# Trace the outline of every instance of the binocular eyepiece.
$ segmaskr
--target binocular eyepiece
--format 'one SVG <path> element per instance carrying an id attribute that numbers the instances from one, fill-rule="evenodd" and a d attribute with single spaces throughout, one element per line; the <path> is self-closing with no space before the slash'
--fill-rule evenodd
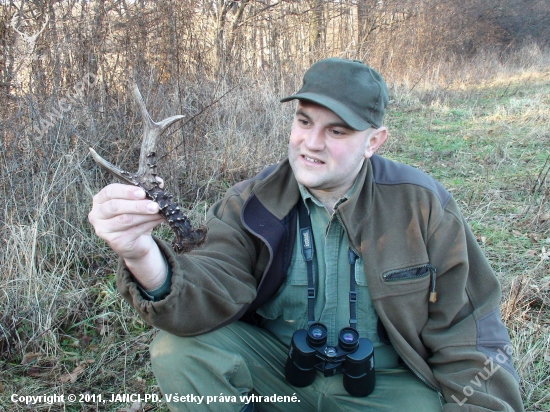
<path id="1" fill-rule="evenodd" d="M 293 334 L 288 356 L 285 367 L 285 378 L 292 385 L 298 387 L 308 386 L 315 380 L 316 370 L 323 371 L 325 378 L 343 372 L 343 386 L 350 395 L 360 397 L 368 396 L 374 390 L 375 378 L 373 345 L 371 341 L 365 338 L 359 338 L 358 332 L 354 328 L 348 327 L 342 329 L 339 333 L 337 346 L 327 345 L 327 328 L 322 323 L 312 323 L 307 330 L 303 329 L 298 330 Z"/>

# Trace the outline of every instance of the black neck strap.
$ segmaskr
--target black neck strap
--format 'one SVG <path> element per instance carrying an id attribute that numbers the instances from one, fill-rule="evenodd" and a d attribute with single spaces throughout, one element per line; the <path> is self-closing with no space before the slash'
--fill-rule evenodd
<path id="1" fill-rule="evenodd" d="M 314 244 L 313 235 L 311 227 L 311 222 L 304 200 L 300 199 L 298 206 L 301 245 L 302 255 L 306 263 L 308 286 L 307 290 L 308 306 L 308 326 L 315 322 L 314 312 L 315 292 L 313 281 L 313 258 L 315 249 Z M 356 313 L 356 305 L 357 301 L 355 275 L 355 264 L 358 257 L 354 251 L 350 248 L 348 252 L 348 256 L 350 265 L 350 292 L 349 296 L 350 316 L 350 327 L 356 329 L 357 322 Z"/>

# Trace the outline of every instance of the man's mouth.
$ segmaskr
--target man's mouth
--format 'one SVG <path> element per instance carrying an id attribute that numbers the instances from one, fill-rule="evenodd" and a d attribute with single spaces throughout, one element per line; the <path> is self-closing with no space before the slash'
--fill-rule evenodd
<path id="1" fill-rule="evenodd" d="M 319 164 L 323 164 L 325 163 L 321 161 L 307 156 L 306 155 L 302 155 L 303 158 L 307 161 Z"/>

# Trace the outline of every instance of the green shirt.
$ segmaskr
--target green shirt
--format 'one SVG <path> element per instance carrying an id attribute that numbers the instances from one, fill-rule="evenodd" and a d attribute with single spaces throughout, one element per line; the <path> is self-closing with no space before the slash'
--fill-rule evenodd
<path id="1" fill-rule="evenodd" d="M 347 200 L 355 188 L 355 184 L 346 195 L 338 201 L 334 207 L 335 211 L 331 217 L 323 205 L 308 192 L 306 188 L 300 185 L 300 191 L 309 212 L 312 227 L 315 249 L 313 261 L 315 298 L 315 321 L 323 323 L 328 329 L 328 345 L 337 345 L 339 330 L 350 325 L 349 297 L 350 285 L 350 266 L 348 258 L 348 240 L 345 229 L 340 220 L 338 209 L 338 205 Z M 285 283 L 271 299 L 256 311 L 265 318 L 262 326 L 286 344 L 290 344 L 292 334 L 298 329 L 307 329 L 308 318 L 307 307 L 307 268 L 301 253 L 301 244 L 298 231 L 290 266 L 288 270 Z M 375 349 L 375 365 L 377 369 L 398 367 L 398 356 L 393 347 L 380 341 L 377 331 L 377 316 L 369 295 L 362 258 L 358 258 L 355 267 L 355 275 L 357 298 L 357 329 L 360 336 L 371 340 Z"/>

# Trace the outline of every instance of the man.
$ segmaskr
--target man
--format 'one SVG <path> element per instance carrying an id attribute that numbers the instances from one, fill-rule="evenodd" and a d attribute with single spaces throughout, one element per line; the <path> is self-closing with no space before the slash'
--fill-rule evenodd
<path id="1" fill-rule="evenodd" d="M 302 89 L 281 101 L 298 100 L 290 136 L 288 159 L 231 188 L 207 213 L 208 238 L 204 246 L 183 256 L 176 256 L 168 245 L 151 236 L 151 230 L 161 222 L 156 204 L 145 199 L 143 191 L 131 186 L 109 185 L 96 195 L 89 218 L 96 231 L 121 258 L 116 278 L 119 291 L 147 322 L 162 329 L 151 345 L 152 367 L 171 410 L 255 410 L 251 398 L 260 410 L 332 411 L 336 410 L 467 411 L 522 411 L 517 375 L 511 364 L 509 337 L 499 315 L 500 291 L 498 282 L 450 194 L 442 186 L 416 169 L 387 160 L 375 154 L 388 136 L 382 122 L 389 96 L 382 76 L 361 62 L 330 58 L 316 63 L 306 72 Z M 312 383 L 300 388 L 290 385 L 284 375 L 292 335 L 315 321 L 326 326 L 328 346 L 338 345 L 338 332 L 348 325 L 373 343 L 376 374 L 374 390 L 369 396 L 351 396 L 343 385 L 342 374 L 327 377 L 319 370 Z M 312 245 L 299 235 L 309 223 L 313 237 Z M 306 248 L 313 249 L 312 264 L 304 259 Z M 285 376 L 292 381 L 303 379 L 299 376 Z"/>

